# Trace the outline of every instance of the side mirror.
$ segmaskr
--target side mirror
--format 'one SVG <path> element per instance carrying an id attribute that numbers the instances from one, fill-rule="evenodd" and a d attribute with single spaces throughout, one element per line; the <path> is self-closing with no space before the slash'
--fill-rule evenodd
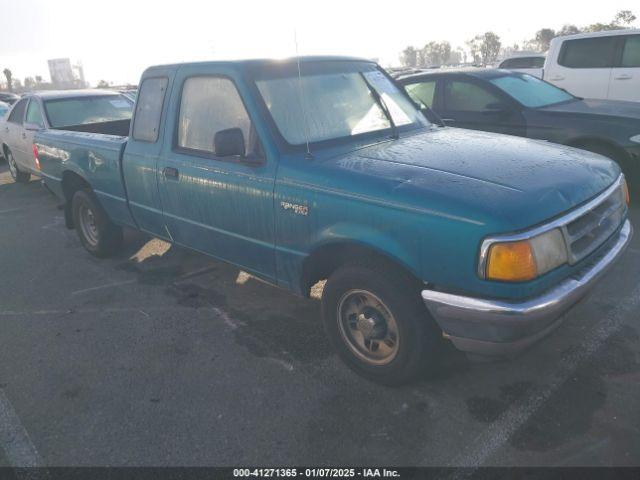
<path id="1" fill-rule="evenodd" d="M 216 132 L 214 136 L 214 151 L 216 155 L 221 157 L 234 156 L 245 157 L 245 142 L 243 133 L 240 128 L 231 128 Z"/>
<path id="2" fill-rule="evenodd" d="M 23 123 L 25 124 L 23 126 L 25 130 L 30 131 L 39 131 L 43 129 L 44 128 L 39 125 L 34 123 Z"/>
<path id="3" fill-rule="evenodd" d="M 431 109 L 427 107 L 423 107 L 419 110 L 421 110 L 422 114 L 426 117 L 428 121 L 434 124 L 441 126 L 445 126 L 445 122 L 441 119 L 439 115 L 437 114 Z"/>

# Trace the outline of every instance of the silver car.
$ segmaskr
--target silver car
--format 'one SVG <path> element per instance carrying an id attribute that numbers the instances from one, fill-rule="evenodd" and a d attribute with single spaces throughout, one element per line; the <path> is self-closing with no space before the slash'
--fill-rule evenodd
<path id="1" fill-rule="evenodd" d="M 33 93 L 23 96 L 0 121 L 0 148 L 8 163 L 11 175 L 16 182 L 27 183 L 32 175 L 40 176 L 37 154 L 33 142 L 35 132 L 48 128 L 90 132 L 94 124 L 110 122 L 119 125 L 118 120 L 129 118 L 134 104 L 129 98 L 116 92 L 97 90 L 70 90 L 66 91 L 52 91 Z"/>

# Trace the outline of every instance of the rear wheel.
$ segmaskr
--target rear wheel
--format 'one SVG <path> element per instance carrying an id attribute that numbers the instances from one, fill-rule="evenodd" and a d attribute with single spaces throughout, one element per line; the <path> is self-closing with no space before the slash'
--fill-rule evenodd
<path id="1" fill-rule="evenodd" d="M 435 365 L 440 343 L 440 331 L 429 315 L 420 298 L 420 285 L 403 272 L 390 268 L 364 264 L 355 264 L 341 267 L 329 277 L 323 291 L 322 304 L 323 319 L 327 333 L 342 359 L 348 366 L 361 375 L 376 382 L 388 385 L 399 385 L 413 380 Z"/>
<path id="2" fill-rule="evenodd" d="M 72 201 L 72 211 L 75 228 L 79 238 L 84 247 L 92 254 L 98 257 L 107 257 L 115 253 L 121 246 L 123 237 L 122 229 L 111 221 L 91 191 L 85 190 L 79 190 L 74 195 Z"/>
<path id="3" fill-rule="evenodd" d="M 22 183 L 28 183 L 31 177 L 30 173 L 20 171 L 18 167 L 14 157 L 11 151 L 8 148 L 5 153 L 10 173 L 15 182 Z"/>

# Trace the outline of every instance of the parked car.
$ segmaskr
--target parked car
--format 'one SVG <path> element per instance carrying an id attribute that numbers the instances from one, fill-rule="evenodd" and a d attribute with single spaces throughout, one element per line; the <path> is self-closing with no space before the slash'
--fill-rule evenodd
<path id="1" fill-rule="evenodd" d="M 544 79 L 578 96 L 586 98 L 616 100 L 640 102 L 640 29 L 594 32 L 561 37 L 553 39 L 546 57 L 544 68 Z"/>
<path id="2" fill-rule="evenodd" d="M 0 118 L 3 117 L 10 108 L 10 106 L 9 104 L 2 101 L 0 101 Z"/>
<path id="3" fill-rule="evenodd" d="M 374 61 L 312 56 L 296 60 L 193 63 L 148 68 L 143 74 L 129 137 L 72 132 L 52 129 L 38 132 L 35 139 L 40 165 L 51 189 L 63 200 L 67 227 L 75 227 L 83 247 L 96 256 L 108 256 L 119 249 L 124 225 L 239 266 L 265 281 L 305 296 L 323 278 L 322 315 L 328 334 L 346 364 L 371 379 L 389 384 L 406 382 L 434 363 L 443 334 L 462 350 L 482 354 L 513 354 L 542 337 L 557 325 L 562 313 L 585 295 L 623 251 L 631 235 L 624 178 L 615 163 L 594 153 L 526 139 L 431 125 L 402 90 Z"/>
<path id="4" fill-rule="evenodd" d="M 0 121 L 4 116 L 10 108 L 10 105 L 4 102 L 0 101 Z M 1 148 L 0 150 L 0 159 L 4 159 L 4 155 Z"/>
<path id="5" fill-rule="evenodd" d="M 504 59 L 498 66 L 499 69 L 506 69 L 522 73 L 526 73 L 539 78 L 543 78 L 543 69 L 545 61 L 545 54 L 539 54 L 537 55 L 526 55 L 514 56 Z"/>
<path id="6" fill-rule="evenodd" d="M 32 174 L 40 177 L 40 168 L 33 145 L 34 132 L 49 129 L 59 129 L 90 132 L 97 128 L 103 133 L 120 134 L 127 134 L 133 107 L 133 103 L 129 98 L 114 92 L 95 90 L 69 90 L 67 91 L 50 91 L 24 95 L 4 118 L 0 119 L 0 146 L 9 166 L 11 174 L 15 181 L 25 183 L 29 181 Z"/>
<path id="7" fill-rule="evenodd" d="M 616 160 L 622 167 L 631 183 L 640 187 L 640 104 L 622 101 L 582 99 L 530 75 L 503 70 L 477 69 L 468 71 L 446 71 L 402 77 L 398 80 L 417 103 L 436 112 L 447 125 L 546 140 L 592 151 Z"/>
<path id="8" fill-rule="evenodd" d="M 129 89 L 125 90 L 122 90 L 119 92 L 128 97 L 135 103 L 135 102 L 137 95 L 137 89 Z"/>
<path id="9" fill-rule="evenodd" d="M 4 102 L 10 105 L 14 104 L 14 103 L 20 99 L 21 98 L 17 95 L 9 92 L 0 92 L 0 101 Z"/>

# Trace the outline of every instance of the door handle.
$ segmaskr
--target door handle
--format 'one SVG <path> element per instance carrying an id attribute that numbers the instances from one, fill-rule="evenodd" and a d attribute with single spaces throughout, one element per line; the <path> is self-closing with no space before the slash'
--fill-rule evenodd
<path id="1" fill-rule="evenodd" d="M 22 136 L 23 140 L 24 139 L 28 138 L 26 137 L 26 133 L 24 131 L 21 136 Z"/>
<path id="2" fill-rule="evenodd" d="M 565 79 L 565 77 L 561 75 L 557 75 L 553 77 L 548 78 L 550 79 L 548 80 L 555 81 L 561 81 Z"/>
<path id="3" fill-rule="evenodd" d="M 170 179 L 175 180 L 179 179 L 179 172 L 176 168 L 170 167 L 165 167 L 163 170 L 163 175 L 166 179 Z"/>
<path id="4" fill-rule="evenodd" d="M 614 77 L 614 79 L 619 80 L 627 80 L 632 79 L 632 75 L 630 74 L 621 74 L 621 75 Z"/>

